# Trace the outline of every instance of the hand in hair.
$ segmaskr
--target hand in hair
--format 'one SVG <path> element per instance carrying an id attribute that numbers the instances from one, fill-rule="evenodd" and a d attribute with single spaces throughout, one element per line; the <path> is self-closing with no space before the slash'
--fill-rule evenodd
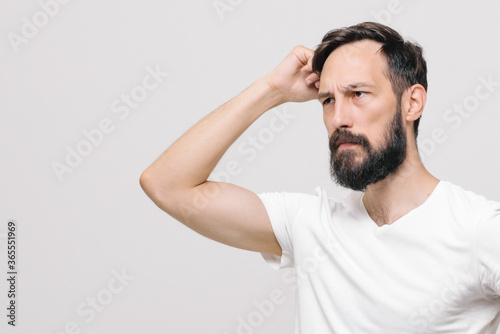
<path id="1" fill-rule="evenodd" d="M 279 93 L 281 98 L 281 103 L 292 102 L 303 102 L 315 99 L 317 98 L 319 83 L 319 78 L 317 74 L 312 72 L 312 60 L 314 55 L 314 51 L 303 46 L 296 46 L 291 52 L 276 68 L 264 77 L 271 89 Z"/>

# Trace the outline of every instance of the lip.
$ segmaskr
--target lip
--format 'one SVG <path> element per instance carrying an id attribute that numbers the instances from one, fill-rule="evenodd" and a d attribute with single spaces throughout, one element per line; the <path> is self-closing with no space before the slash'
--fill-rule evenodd
<path id="1" fill-rule="evenodd" d="M 358 144 L 352 143 L 341 143 L 338 147 L 339 150 L 349 149 L 350 148 Z"/>

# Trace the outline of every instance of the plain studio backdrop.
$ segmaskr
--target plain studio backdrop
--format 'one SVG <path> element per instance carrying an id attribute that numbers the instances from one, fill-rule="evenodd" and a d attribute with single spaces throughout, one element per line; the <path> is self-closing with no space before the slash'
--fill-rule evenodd
<path id="1" fill-rule="evenodd" d="M 0 279 L 0 333 L 180 333 L 184 334 L 293 333 L 294 287 L 290 273 L 271 270 L 258 254 L 222 245 L 196 234 L 157 208 L 144 194 L 139 185 L 139 174 L 189 127 L 276 66 L 298 43 L 314 49 L 328 30 L 365 21 L 385 22 L 424 47 L 428 64 L 429 96 L 420 127 L 420 152 L 428 169 L 438 177 L 499 202 L 500 86 L 499 1 L 446 2 L 401 0 L 323 1 L 206 0 L 202 1 L 60 0 L 3 1 L 0 5 L 1 36 L 0 53 L 1 162 L 0 167 L 0 277 L 7 276 L 7 221 L 15 220 L 18 234 L 16 305 L 16 328 L 7 325 L 8 281 Z M 313 193 L 316 186 L 321 185 L 333 196 L 343 196 L 345 191 L 334 186 L 328 175 L 328 142 L 319 102 L 313 101 L 302 104 L 287 104 L 263 115 L 229 150 L 214 172 L 217 177 L 257 192 L 278 191 Z M 423 316 L 417 308 L 413 316 L 432 317 L 433 309 Z M 433 308 L 445 307 L 445 301 L 437 301 Z"/>

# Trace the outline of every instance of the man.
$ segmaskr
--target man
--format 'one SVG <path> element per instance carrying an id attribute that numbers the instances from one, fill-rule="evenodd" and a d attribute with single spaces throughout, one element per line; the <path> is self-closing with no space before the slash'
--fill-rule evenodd
<path id="1" fill-rule="evenodd" d="M 395 31 L 384 25 L 369 22 L 329 32 L 315 51 L 298 46 L 272 71 L 196 124 L 167 149 L 141 176 L 141 184 L 147 194 L 160 208 L 198 233 L 225 244 L 262 253 L 265 259 L 276 268 L 295 267 L 297 284 L 296 333 L 495 333 L 500 320 L 500 205 L 433 176 L 426 170 L 419 158 L 416 141 L 419 121 L 426 101 L 426 65 L 420 46 L 406 41 Z M 264 112 L 283 103 L 308 101 L 317 98 L 323 107 L 323 116 L 330 140 L 332 176 L 338 184 L 356 190 L 342 202 L 331 200 L 319 186 L 315 196 L 295 193 L 266 193 L 258 195 L 235 185 L 207 180 L 217 163 L 231 144 Z"/>

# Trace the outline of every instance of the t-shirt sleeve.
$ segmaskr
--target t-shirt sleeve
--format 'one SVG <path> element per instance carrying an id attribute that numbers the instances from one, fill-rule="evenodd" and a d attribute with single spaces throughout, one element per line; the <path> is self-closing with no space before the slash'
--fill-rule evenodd
<path id="1" fill-rule="evenodd" d="M 314 196 L 305 194 L 281 192 L 269 192 L 258 194 L 265 207 L 271 222 L 274 233 L 282 249 L 282 256 L 278 256 L 265 253 L 261 253 L 265 261 L 274 269 L 294 268 L 293 247 L 293 226 L 295 221 L 301 210 Z"/>
<path id="2" fill-rule="evenodd" d="M 481 287 L 483 294 L 490 298 L 498 298 L 500 295 L 500 203 L 494 203 L 489 207 L 487 212 L 478 223 L 476 237 L 476 244 L 479 263 L 479 271 Z"/>

